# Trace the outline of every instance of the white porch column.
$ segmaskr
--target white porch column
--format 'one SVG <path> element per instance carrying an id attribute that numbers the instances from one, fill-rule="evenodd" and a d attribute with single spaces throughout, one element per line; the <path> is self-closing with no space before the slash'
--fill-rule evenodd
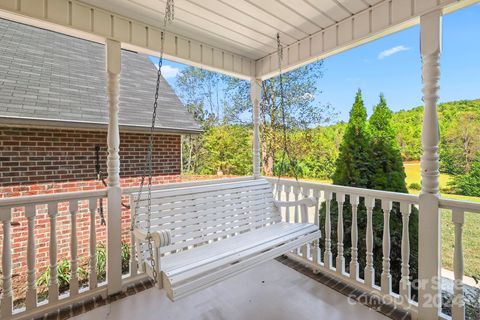
<path id="1" fill-rule="evenodd" d="M 121 47 L 120 42 L 108 39 L 106 41 L 106 56 L 107 88 L 109 115 L 108 134 L 107 138 L 108 142 L 108 155 L 107 160 L 108 182 L 108 210 L 107 233 L 107 269 L 108 291 L 109 295 L 119 292 L 122 286 L 121 271 L 121 204 L 120 171 L 119 146 L 120 142 L 118 118 L 119 106 L 119 81 L 121 66 Z"/>
<path id="2" fill-rule="evenodd" d="M 422 135 L 423 154 L 421 160 L 422 190 L 419 201 L 419 250 L 418 254 L 419 274 L 419 319 L 437 319 L 440 310 L 441 294 L 439 285 L 441 262 L 441 239 L 439 205 L 439 158 L 438 151 L 440 138 L 437 111 L 437 107 L 440 71 L 439 66 L 439 60 L 441 49 L 441 10 L 422 15 L 420 20 L 421 32 L 421 48 L 423 89 L 424 113 Z"/>
<path id="3" fill-rule="evenodd" d="M 254 178 L 259 178 L 261 174 L 260 165 L 260 142 L 259 119 L 259 112 L 261 97 L 261 88 L 262 81 L 259 79 L 252 78 L 251 83 L 251 99 L 253 107 L 253 153 L 253 174 Z"/>

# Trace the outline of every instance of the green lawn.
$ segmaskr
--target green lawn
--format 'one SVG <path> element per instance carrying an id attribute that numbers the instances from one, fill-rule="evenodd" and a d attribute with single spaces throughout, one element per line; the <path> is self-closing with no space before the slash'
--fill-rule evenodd
<path id="1" fill-rule="evenodd" d="M 420 162 L 406 162 L 404 164 L 406 176 L 406 180 L 407 188 L 411 183 L 416 183 L 420 184 L 421 180 L 421 175 Z M 450 175 L 441 173 L 439 178 L 440 188 L 444 188 L 447 187 L 447 183 L 453 178 Z M 411 190 L 410 192 L 413 193 L 418 193 L 418 191 Z"/>
<path id="2" fill-rule="evenodd" d="M 479 229 L 480 223 L 480 214 L 474 214 L 468 213 L 465 215 L 464 234 L 463 238 L 464 242 L 464 261 L 465 274 L 468 276 L 480 276 L 480 233 Z M 441 214 L 442 228 L 442 266 L 447 269 L 453 270 L 453 256 L 454 234 L 454 226 L 452 222 L 452 216 L 450 211 L 446 210 L 442 210 Z M 420 183 L 421 179 L 420 172 L 420 162 L 410 162 L 404 164 L 405 168 L 407 186 L 414 182 Z M 480 197 L 470 197 L 466 196 L 442 193 L 442 197 L 460 200 L 480 202 Z M 440 174 L 440 189 L 445 188 L 452 177 L 447 174 Z M 418 190 L 409 190 L 410 193 L 418 193 Z"/>

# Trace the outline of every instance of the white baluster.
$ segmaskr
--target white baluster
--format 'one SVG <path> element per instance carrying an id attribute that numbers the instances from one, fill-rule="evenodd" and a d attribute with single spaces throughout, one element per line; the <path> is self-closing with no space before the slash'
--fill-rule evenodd
<path id="1" fill-rule="evenodd" d="M 71 250 L 71 268 L 70 291 L 70 296 L 76 296 L 79 291 L 78 266 L 78 255 L 77 248 L 78 244 L 77 235 L 77 230 L 76 215 L 78 211 L 78 200 L 73 200 L 69 202 L 69 206 L 71 225 L 70 252 Z"/>
<path id="2" fill-rule="evenodd" d="M 409 223 L 410 209 L 411 205 L 405 202 L 401 202 L 400 206 L 402 217 L 402 246 L 401 250 L 402 254 L 402 266 L 401 270 L 402 274 L 399 291 L 404 300 L 407 304 L 411 298 L 411 287 L 409 267 L 410 248 L 409 233 Z"/>
<path id="3" fill-rule="evenodd" d="M 343 207 L 345 200 L 345 194 L 341 193 L 336 193 L 336 197 L 338 208 L 337 231 L 337 250 L 336 265 L 336 269 L 337 273 L 341 274 L 345 274 L 345 269 L 344 246 L 344 237 L 343 214 Z"/>
<path id="4" fill-rule="evenodd" d="M 284 190 L 286 199 L 284 200 L 289 201 L 290 199 L 290 197 L 291 187 L 287 185 L 284 185 Z M 284 221 L 289 222 L 290 222 L 290 208 L 287 206 L 285 209 L 286 220 Z"/>
<path id="5" fill-rule="evenodd" d="M 358 224 L 357 213 L 359 198 L 357 195 L 350 195 L 350 200 L 352 207 L 352 218 L 351 241 L 352 244 L 351 249 L 350 273 L 351 280 L 358 280 L 359 276 L 358 250 Z"/>
<path id="6" fill-rule="evenodd" d="M 28 205 L 25 207 L 25 211 L 27 219 L 28 230 L 27 251 L 27 281 L 26 304 L 26 309 L 30 310 L 34 309 L 37 305 L 37 292 L 35 280 L 36 273 L 35 262 L 36 253 L 34 233 L 35 229 L 35 218 L 36 210 L 35 205 Z"/>
<path id="7" fill-rule="evenodd" d="M 392 202 L 388 200 L 382 199 L 382 207 L 384 215 L 383 241 L 382 249 L 383 253 L 381 281 L 381 289 L 383 293 L 389 294 L 391 293 L 392 283 L 392 279 L 390 271 L 390 218 L 390 212 L 392 208 Z"/>
<path id="8" fill-rule="evenodd" d="M 280 183 L 276 183 L 276 200 L 281 201 L 282 185 Z"/>
<path id="9" fill-rule="evenodd" d="M 135 245 L 136 241 L 135 236 L 133 232 L 131 232 L 130 235 L 131 235 L 130 248 L 130 276 L 135 276 L 138 272 L 138 266 L 136 256 L 136 247 Z M 140 254 L 140 253 L 141 252 L 137 253 Z"/>
<path id="10" fill-rule="evenodd" d="M 315 197 L 314 216 L 314 223 L 320 230 L 319 215 L 319 208 L 320 194 L 320 190 L 318 189 L 314 189 L 313 192 L 313 197 Z M 319 247 L 318 240 L 314 240 L 312 244 L 312 258 L 314 263 L 319 263 L 320 261 L 320 256 L 321 256 Z"/>
<path id="11" fill-rule="evenodd" d="M 12 315 L 13 302 L 12 291 L 12 259 L 11 236 L 11 208 L 0 208 L 0 219 L 2 223 L 3 229 L 2 269 L 3 279 L 2 292 L 2 298 L 0 306 L 1 312 L 0 314 L 3 319 L 8 318 Z"/>
<path id="12" fill-rule="evenodd" d="M 280 201 L 282 200 L 282 190 L 283 186 L 279 183 L 275 183 L 276 189 L 274 194 L 275 200 Z M 278 213 L 280 214 L 281 220 L 281 221 L 285 221 L 285 219 L 283 216 L 283 210 L 280 208 L 278 208 Z"/>
<path id="13" fill-rule="evenodd" d="M 309 223 L 308 211 L 308 207 L 305 205 L 303 205 L 299 208 L 300 212 L 300 216 L 301 214 L 300 221 L 302 223 Z M 304 258 L 309 259 L 310 259 L 311 255 L 310 244 L 309 242 L 301 247 L 301 253 Z M 302 187 L 302 199 L 306 195 L 310 195 L 310 190 L 305 187 Z"/>
<path id="14" fill-rule="evenodd" d="M 454 224 L 455 228 L 454 264 L 454 297 L 452 303 L 452 317 L 454 320 L 461 319 L 465 319 L 465 305 L 463 287 L 464 266 L 463 247 L 463 236 L 464 214 L 463 210 L 459 209 L 452 209 L 452 220 Z"/>
<path id="15" fill-rule="evenodd" d="M 297 187 L 293 187 L 294 200 L 297 201 L 299 200 L 300 188 L 301 187 L 295 186 Z M 299 223 L 299 207 L 297 204 L 294 209 L 294 221 L 295 223 Z"/>
<path id="16" fill-rule="evenodd" d="M 293 189 L 292 190 L 294 195 L 294 200 L 297 201 L 299 200 L 300 188 L 301 187 L 295 186 L 291 188 Z M 294 210 L 294 221 L 295 223 L 299 223 L 299 214 L 300 216 L 299 210 L 299 206 L 297 205 L 295 205 Z M 297 248 L 295 251 L 297 255 L 300 255 L 300 248 Z"/>
<path id="17" fill-rule="evenodd" d="M 370 197 L 365 197 L 365 205 L 367 209 L 367 219 L 366 242 L 366 266 L 364 270 L 364 281 L 367 286 L 372 287 L 375 281 L 374 274 L 375 272 L 373 262 L 373 229 L 372 220 L 373 210 L 375 199 Z"/>
<path id="18" fill-rule="evenodd" d="M 325 191 L 324 194 L 325 202 L 326 206 L 325 229 L 325 243 L 324 260 L 324 264 L 325 268 L 329 269 L 332 267 L 332 263 L 331 240 L 331 223 L 330 208 L 331 204 L 332 194 L 330 191 Z"/>
<path id="19" fill-rule="evenodd" d="M 261 162 L 260 157 L 260 141 L 259 118 L 259 112 L 261 99 L 262 83 L 261 79 L 252 78 L 250 83 L 251 87 L 251 92 L 250 94 L 252 102 L 253 108 L 252 118 L 253 120 L 253 174 L 254 178 L 259 178 L 261 174 L 260 165 Z"/>
<path id="20" fill-rule="evenodd" d="M 57 245 L 56 224 L 56 220 L 58 212 L 58 203 L 54 202 L 52 203 L 48 203 L 48 212 L 50 219 L 50 242 L 49 247 L 50 269 L 50 282 L 49 286 L 48 299 L 49 303 L 58 301 L 59 293 L 59 289 L 57 273 Z"/>
<path id="21" fill-rule="evenodd" d="M 97 198 L 89 199 L 90 223 L 90 230 L 89 246 L 90 252 L 89 275 L 89 286 L 90 290 L 97 287 L 97 271 L 96 264 L 97 266 L 96 245 L 96 220 L 97 200 Z"/>

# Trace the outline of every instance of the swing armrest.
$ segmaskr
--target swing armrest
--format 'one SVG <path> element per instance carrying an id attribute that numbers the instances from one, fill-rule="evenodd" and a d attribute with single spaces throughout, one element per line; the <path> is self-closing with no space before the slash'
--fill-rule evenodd
<path id="1" fill-rule="evenodd" d="M 277 208 L 290 207 L 294 207 L 298 205 L 300 206 L 304 206 L 311 207 L 316 205 L 317 199 L 314 197 L 310 197 L 295 201 L 280 201 L 274 200 L 274 204 Z"/>
<path id="2" fill-rule="evenodd" d="M 171 244 L 171 234 L 170 230 L 165 229 L 163 230 L 164 229 L 160 230 L 152 231 L 150 235 L 151 240 L 153 240 L 155 248 L 159 248 L 167 246 Z M 138 229 L 134 229 L 133 233 L 134 233 L 136 239 L 140 241 L 148 241 L 149 239 L 147 232 L 143 230 Z"/>
<path id="3" fill-rule="evenodd" d="M 309 197 L 296 201 L 278 201 L 274 200 L 274 204 L 280 213 L 281 212 L 281 208 L 287 208 L 299 206 L 300 208 L 300 215 L 301 223 L 309 223 L 308 218 L 308 207 L 316 206 L 317 200 L 315 197 Z"/>

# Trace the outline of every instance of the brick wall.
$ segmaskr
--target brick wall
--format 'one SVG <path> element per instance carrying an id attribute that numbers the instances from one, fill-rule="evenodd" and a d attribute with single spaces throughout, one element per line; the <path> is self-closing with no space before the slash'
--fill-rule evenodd
<path id="1" fill-rule="evenodd" d="M 0 198 L 64 192 L 84 191 L 104 188 L 102 184 L 96 180 L 95 165 L 95 145 L 101 146 L 100 161 L 102 172 L 106 173 L 106 159 L 107 155 L 106 132 L 90 130 L 76 130 L 37 128 L 0 127 Z M 153 159 L 154 184 L 180 181 L 181 161 L 181 137 L 177 135 L 156 135 Z M 120 133 L 121 187 L 138 186 L 145 157 L 145 151 L 148 144 L 148 135 L 141 133 Z M 17 298 L 24 297 L 26 268 L 27 223 L 23 209 L 17 209 L 13 216 L 12 240 L 13 246 L 12 256 L 14 280 L 14 293 Z M 37 274 L 45 270 L 49 263 L 48 259 L 49 241 L 49 220 L 44 207 L 38 207 L 35 222 L 36 255 Z M 58 257 L 70 259 L 70 216 L 68 210 L 68 203 L 62 203 L 59 207 L 59 214 L 57 220 L 57 233 Z M 80 203 L 80 209 L 77 215 L 78 251 L 80 263 L 88 257 L 90 231 L 89 229 L 90 217 L 87 203 Z M 122 209 L 122 239 L 127 242 L 129 238 L 130 210 Z M 105 243 L 106 228 L 100 225 L 98 213 L 96 219 L 96 231 L 97 243 Z M 3 240 L 2 230 L 0 231 L 0 244 Z M 106 200 L 104 201 L 105 214 L 107 210 Z M 124 197 L 124 201 L 128 204 L 128 197 Z"/>

